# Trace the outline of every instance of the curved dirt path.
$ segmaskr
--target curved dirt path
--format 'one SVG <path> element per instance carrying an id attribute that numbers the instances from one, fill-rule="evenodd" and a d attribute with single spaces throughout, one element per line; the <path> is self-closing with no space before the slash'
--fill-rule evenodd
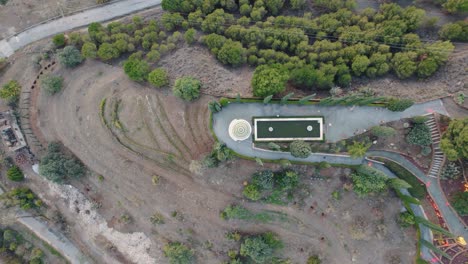
<path id="1" fill-rule="evenodd" d="M 161 4 L 161 0 L 124 0 L 118 2 L 88 10 L 69 16 L 68 16 L 42 24 L 22 32 L 15 36 L 0 41 L 0 57 L 9 57 L 17 50 L 31 43 L 53 35 L 73 29 L 85 26 L 93 22 L 101 22 L 106 21 L 138 11 Z"/>

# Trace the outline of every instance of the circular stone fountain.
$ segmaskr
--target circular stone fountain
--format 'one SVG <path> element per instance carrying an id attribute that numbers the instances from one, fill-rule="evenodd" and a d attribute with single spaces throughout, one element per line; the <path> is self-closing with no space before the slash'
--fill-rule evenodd
<path id="1" fill-rule="evenodd" d="M 250 134 L 251 134 L 252 130 L 251 126 L 249 122 L 243 119 L 235 119 L 230 122 L 229 129 L 228 128 L 229 136 L 235 141 L 242 141 L 248 138 L 249 138 Z"/>

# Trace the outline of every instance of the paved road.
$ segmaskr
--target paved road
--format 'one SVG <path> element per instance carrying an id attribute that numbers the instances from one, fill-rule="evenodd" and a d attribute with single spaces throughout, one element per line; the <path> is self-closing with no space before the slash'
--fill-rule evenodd
<path id="1" fill-rule="evenodd" d="M 69 261 L 73 264 L 81 264 L 90 263 L 87 259 L 75 245 L 67 238 L 61 234 L 53 231 L 47 226 L 47 224 L 33 217 L 31 217 L 24 213 L 24 214 L 18 216 L 17 221 L 25 226 L 35 234 L 58 251 Z"/>
<path id="2" fill-rule="evenodd" d="M 73 264 L 83 264 L 90 263 L 87 259 L 75 245 L 67 238 L 58 232 L 54 232 L 43 222 L 23 211 L 19 211 L 17 214 L 17 221 L 22 224 L 26 227 L 37 236 L 50 245 L 69 261 Z M 4 193 L 3 189 L 0 187 L 0 195 Z"/>
<path id="3" fill-rule="evenodd" d="M 17 50 L 31 43 L 53 35 L 73 29 L 85 26 L 93 22 L 102 22 L 148 8 L 159 5 L 162 0 L 125 0 L 114 3 L 93 9 L 90 9 L 74 15 L 64 17 L 35 27 L 21 33 L 16 36 L 6 39 L 0 41 L 0 57 L 9 57 Z"/>

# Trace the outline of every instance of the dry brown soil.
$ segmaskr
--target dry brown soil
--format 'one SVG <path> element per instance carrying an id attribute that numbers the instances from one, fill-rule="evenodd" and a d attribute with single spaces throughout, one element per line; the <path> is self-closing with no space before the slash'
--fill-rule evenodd
<path id="1" fill-rule="evenodd" d="M 104 257 L 89 249 L 89 253 L 96 259 L 118 259 L 121 263 L 139 260 L 143 263 L 152 258 L 160 263 L 167 263 L 160 250 L 167 241 L 177 240 L 191 245 L 197 253 L 197 259 L 203 263 L 216 263 L 225 258 L 227 250 L 237 246 L 223 237 L 227 231 L 238 230 L 242 233 L 254 233 L 270 230 L 280 235 L 286 246 L 279 254 L 303 264 L 309 254 L 319 253 L 328 263 L 349 263 L 353 257 L 357 263 L 387 263 L 391 259 L 398 259 L 403 263 L 411 263 L 415 253 L 415 232 L 401 230 L 394 221 L 402 205 L 392 194 L 360 200 L 351 192 L 343 192 L 343 200 L 337 201 L 332 200 L 331 191 L 342 188 L 343 182 L 339 177 L 350 173 L 337 168 L 322 172 L 328 180 L 313 180 L 309 177 L 315 173 L 312 167 L 295 167 L 303 173 L 303 184 L 309 192 L 294 206 L 278 206 L 248 203 L 241 199 L 242 184 L 258 167 L 253 161 L 233 160 L 216 169 L 206 169 L 196 174 L 196 161 L 209 151 L 213 141 L 209 131 L 207 102 L 211 99 L 205 96 L 192 103 L 185 103 L 171 95 L 167 89 L 157 90 L 129 81 L 119 68 L 92 61 L 88 62 L 74 70 L 59 69 L 56 73 L 65 76 L 65 90 L 53 97 L 40 93 L 38 125 L 47 141 L 60 140 L 84 162 L 92 172 L 87 178 L 72 183 L 99 208 L 96 214 L 78 194 L 50 186 L 45 199 L 64 201 L 64 213 L 74 224 L 71 228 L 75 238 L 82 241 L 84 247 L 105 246 Z M 219 212 L 225 207 L 234 202 L 243 204 L 254 211 L 267 209 L 286 213 L 291 220 L 270 224 L 260 224 L 241 221 L 224 221 L 219 218 Z M 149 249 L 143 258 L 136 258 L 141 247 L 126 245 L 109 246 L 118 243 L 118 239 L 143 242 Z M 166 224 L 153 226 L 148 219 L 156 212 L 163 214 Z M 101 121 L 99 105 L 103 98 L 107 98 L 105 112 L 108 128 Z M 101 217 L 107 222 L 99 222 L 98 229 L 89 225 Z M 130 223 L 123 223 L 120 217 L 125 214 L 131 217 Z M 160 181 L 155 185 L 151 180 L 157 175 Z M 118 118 L 113 112 L 118 101 Z M 207 247 L 206 241 L 213 243 L 213 248 Z M 97 175 L 102 175 L 105 180 L 99 181 Z M 177 217 L 171 216 L 174 211 L 179 212 Z M 219 72 L 224 68 L 210 69 Z M 139 238 L 131 237 L 137 233 Z"/>

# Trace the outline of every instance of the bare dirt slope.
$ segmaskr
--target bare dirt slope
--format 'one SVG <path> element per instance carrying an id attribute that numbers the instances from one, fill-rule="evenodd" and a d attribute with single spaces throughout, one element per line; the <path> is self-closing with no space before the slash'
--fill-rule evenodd
<path id="1" fill-rule="evenodd" d="M 280 235 L 286 246 L 280 254 L 302 264 L 310 254 L 318 253 L 330 263 L 349 263 L 353 258 L 360 263 L 384 263 L 390 258 L 400 260 L 394 263 L 410 263 L 415 253 L 413 233 L 407 234 L 398 228 L 394 220 L 400 207 L 398 200 L 389 196 L 377 199 L 361 200 L 351 193 L 345 193 L 342 201 L 334 202 L 329 194 L 336 188 L 341 188 L 342 182 L 339 176 L 347 173 L 340 170 L 329 172 L 330 181 L 314 181 L 304 176 L 304 185 L 308 186 L 309 194 L 297 201 L 299 205 L 288 207 L 246 203 L 241 199 L 242 184 L 258 167 L 255 163 L 241 160 L 231 161 L 217 169 L 201 170 L 201 174 L 193 173 L 196 161 L 208 152 L 213 141 L 209 133 L 207 103 L 211 98 L 204 97 L 192 103 L 184 103 L 170 95 L 167 90 L 158 91 L 129 81 L 120 69 L 103 64 L 90 61 L 72 71 L 60 69 L 57 73 L 65 76 L 66 89 L 59 94 L 52 97 L 41 94 L 39 105 L 39 125 L 47 140 L 60 140 L 84 162 L 95 173 L 73 184 L 99 208 L 98 213 L 108 223 L 98 222 L 99 228 L 87 228 L 94 214 L 93 208 L 75 194 L 59 193 L 55 187 L 49 194 L 51 200 L 60 197 L 68 203 L 65 213 L 74 224 L 73 230 L 87 230 L 79 233 L 89 248 L 94 245 L 115 245 L 121 257 L 119 261 L 145 263 L 149 258 L 136 258 L 138 247 L 129 243 L 125 246 L 118 241 L 131 241 L 131 237 L 139 234 L 139 241 L 148 247 L 148 255 L 158 263 L 166 263 L 161 250 L 165 242 L 175 240 L 185 242 L 195 249 L 198 260 L 204 263 L 217 263 L 226 258 L 227 250 L 238 247 L 224 238 L 225 233 L 236 229 L 243 233 L 254 233 L 270 230 Z M 240 221 L 224 221 L 219 218 L 219 212 L 232 202 L 241 202 L 253 210 L 274 210 L 286 213 L 291 220 L 270 224 L 259 224 Z M 148 219 L 157 212 L 164 216 L 166 224 L 154 226 Z M 100 103 L 106 98 L 104 116 L 109 127 L 103 124 L 100 115 Z M 356 240 L 352 238 L 356 224 L 361 230 L 368 229 Z M 311 176 L 315 170 L 311 167 L 296 167 L 306 175 Z M 121 222 L 122 215 L 129 215 L 132 220 L 128 223 Z M 158 183 L 154 184 L 154 175 L 159 177 Z M 120 232 L 109 232 L 107 228 L 113 228 Z M 103 181 L 98 180 L 97 175 L 103 175 Z M 386 208 L 384 214 L 379 208 Z"/>

